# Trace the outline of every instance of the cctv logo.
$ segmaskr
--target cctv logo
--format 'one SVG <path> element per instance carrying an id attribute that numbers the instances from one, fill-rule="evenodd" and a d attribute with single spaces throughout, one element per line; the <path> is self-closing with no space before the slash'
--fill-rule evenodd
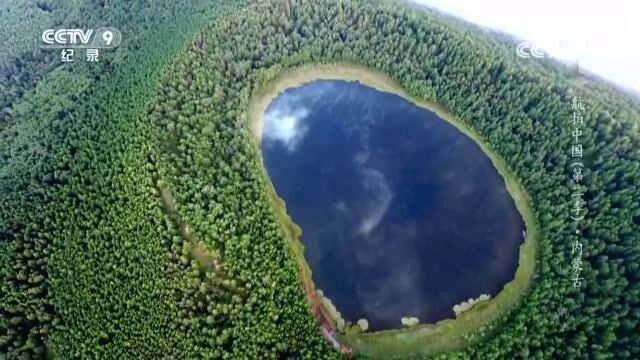
<path id="1" fill-rule="evenodd" d="M 530 57 L 539 58 L 544 58 L 545 54 L 540 48 L 533 44 L 529 42 L 521 42 L 516 48 L 516 53 L 518 57 L 525 58 L 532 58 Z"/>
<path id="2" fill-rule="evenodd" d="M 85 31 L 78 29 L 61 29 L 57 30 L 51 29 L 46 29 L 42 34 L 42 39 L 46 44 L 51 45 L 87 45 L 91 39 L 91 37 L 94 31 L 93 29 L 89 29 Z"/>

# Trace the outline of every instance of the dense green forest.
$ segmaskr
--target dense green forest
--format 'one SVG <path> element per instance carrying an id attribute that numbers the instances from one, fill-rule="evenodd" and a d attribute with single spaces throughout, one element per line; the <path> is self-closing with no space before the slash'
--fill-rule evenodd
<path id="1" fill-rule="evenodd" d="M 281 73 L 301 65 L 348 63 L 364 66 L 391 76 L 413 97 L 438 103 L 480 134 L 484 142 L 502 157 L 528 192 L 540 229 L 536 272 L 531 289 L 518 306 L 476 336 L 481 340 L 452 352 L 418 357 L 477 359 L 607 359 L 640 357 L 640 107 L 638 100 L 602 83 L 580 78 L 556 64 L 517 58 L 508 43 L 472 26 L 430 12 L 387 1 L 273 0 L 250 3 L 201 0 L 188 5 L 178 1 L 39 1 L 0 4 L 2 27 L 22 26 L 38 37 L 42 27 L 62 24 L 66 27 L 116 26 L 123 32 L 123 44 L 98 64 L 60 64 L 57 52 L 38 50 L 18 35 L 0 55 L 0 234 L 0 358 L 226 358 L 233 359 L 340 358 L 319 333 L 275 209 L 270 204 L 260 156 L 250 136 L 247 111 L 251 97 Z M 585 176 L 581 184 L 589 214 L 579 226 L 571 219 L 571 102 L 578 95 L 586 105 L 583 133 Z M 582 287 L 574 288 L 571 267 L 573 241 L 583 242 Z"/>

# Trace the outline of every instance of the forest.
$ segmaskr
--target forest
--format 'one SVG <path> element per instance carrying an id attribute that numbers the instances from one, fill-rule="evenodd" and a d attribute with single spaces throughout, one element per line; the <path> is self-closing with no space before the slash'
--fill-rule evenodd
<path id="1" fill-rule="evenodd" d="M 333 350 L 322 336 L 305 295 L 297 265 L 263 175 L 260 154 L 251 137 L 248 111 L 251 98 L 278 76 L 297 67 L 341 63 L 353 64 L 386 74 L 414 98 L 437 103 L 479 134 L 481 140 L 504 160 L 529 195 L 539 230 L 535 276 L 523 301 L 497 320 L 445 351 L 417 351 L 398 358 L 475 359 L 640 359 L 640 101 L 600 80 L 585 78 L 553 62 L 517 58 L 510 41 L 458 20 L 393 1 L 288 0 L 175 2 L 174 1 L 9 1 L 0 5 L 1 29 L 12 37 L 0 55 L 0 330 L 0 359 L 75 358 L 337 359 L 349 356 Z M 58 53 L 32 47 L 28 34 L 38 39 L 41 27 L 62 25 L 66 27 L 115 26 L 124 34 L 122 45 L 97 64 L 60 64 Z M 572 104 L 577 97 L 586 105 L 582 140 L 585 177 L 578 183 L 572 179 Z M 580 224 L 570 218 L 575 187 L 583 192 L 587 214 Z M 574 286 L 572 266 L 576 242 L 582 243 L 581 286 Z M 373 350 L 355 356 L 376 358 Z"/>

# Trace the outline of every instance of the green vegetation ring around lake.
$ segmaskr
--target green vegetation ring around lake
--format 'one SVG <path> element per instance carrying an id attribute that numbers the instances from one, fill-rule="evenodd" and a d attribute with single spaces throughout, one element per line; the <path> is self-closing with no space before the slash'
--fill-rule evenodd
<path id="1" fill-rule="evenodd" d="M 523 219 L 526 226 L 525 240 L 520 247 L 518 268 L 514 277 L 495 298 L 478 303 L 454 319 L 446 319 L 433 324 L 423 324 L 406 328 L 368 333 L 348 333 L 342 336 L 341 340 L 353 347 L 356 352 L 375 357 L 435 353 L 459 349 L 481 338 L 480 333 L 490 328 L 492 322 L 513 308 L 528 290 L 534 275 L 538 230 L 534 214 L 530 206 L 530 199 L 520 182 L 512 173 L 505 162 L 486 144 L 475 130 L 461 122 L 439 105 L 410 96 L 394 81 L 384 74 L 358 65 L 343 64 L 313 65 L 302 66 L 276 74 L 263 86 L 256 91 L 250 101 L 249 114 L 251 132 L 258 147 L 261 141 L 264 112 L 273 99 L 284 90 L 317 80 L 335 80 L 358 81 L 365 85 L 406 98 L 416 105 L 434 112 L 476 142 L 490 159 L 500 175 L 504 178 L 506 187 Z M 262 172 L 269 185 L 267 191 L 286 235 L 299 270 L 304 285 L 313 287 L 310 269 L 304 258 L 303 246 L 299 240 L 300 230 L 287 214 L 285 202 L 277 196 L 263 166 Z"/>

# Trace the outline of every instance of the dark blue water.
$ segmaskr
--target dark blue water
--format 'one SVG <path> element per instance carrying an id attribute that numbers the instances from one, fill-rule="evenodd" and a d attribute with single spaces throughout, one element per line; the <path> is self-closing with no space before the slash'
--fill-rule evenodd
<path id="1" fill-rule="evenodd" d="M 333 302 L 346 320 L 368 319 L 372 330 L 399 328 L 401 316 L 418 317 L 423 324 L 454 317 L 452 306 L 467 299 L 484 294 L 496 295 L 515 275 L 524 225 L 502 179 L 478 145 L 465 135 L 432 112 L 417 107 L 398 96 L 378 91 L 355 82 L 319 80 L 281 93 L 266 109 L 262 143 L 262 152 L 266 169 L 278 195 L 286 201 L 288 214 L 301 228 L 306 258 L 313 273 L 313 281 Z"/>

